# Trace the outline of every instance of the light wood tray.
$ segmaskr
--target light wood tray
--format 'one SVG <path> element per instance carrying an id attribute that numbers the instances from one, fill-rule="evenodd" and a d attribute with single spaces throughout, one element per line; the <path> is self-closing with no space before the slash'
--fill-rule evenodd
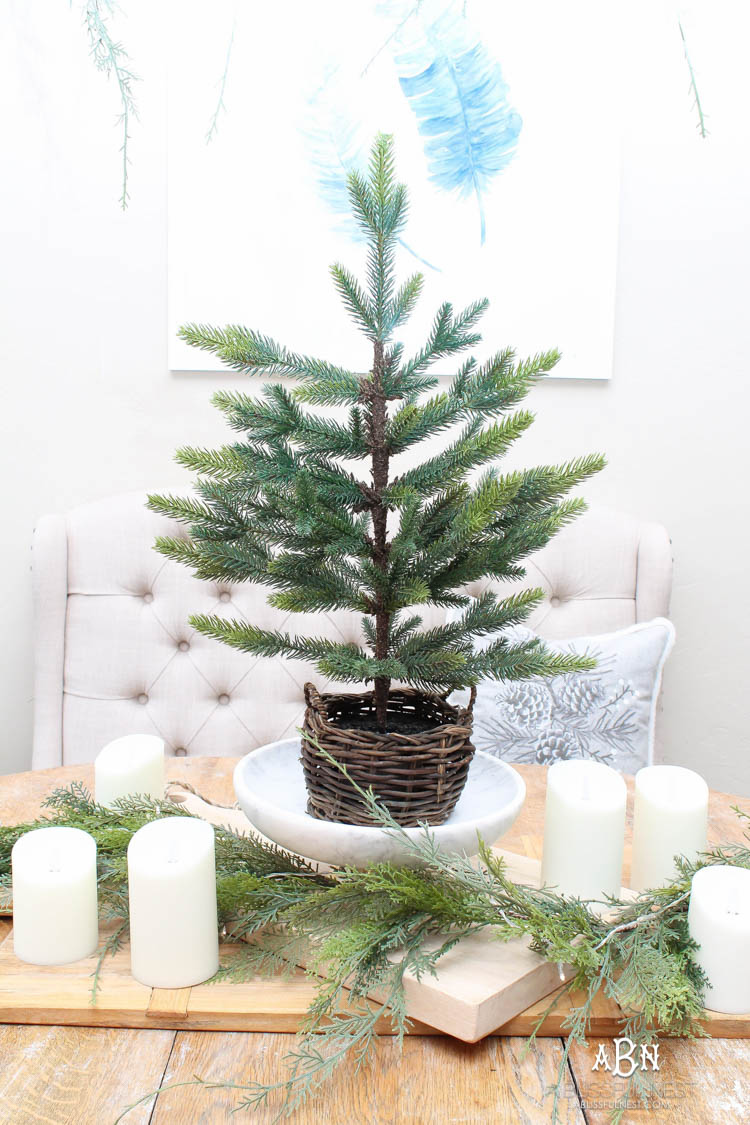
<path id="1" fill-rule="evenodd" d="M 259 978 L 246 982 L 221 981 L 177 990 L 151 989 L 131 977 L 128 946 L 104 962 L 95 1004 L 90 1000 L 96 957 L 65 966 L 39 967 L 23 963 L 14 956 L 12 931 L 0 945 L 0 1023 L 40 1024 L 268 1032 L 294 1032 L 299 1029 L 315 993 L 315 980 L 298 968 L 289 977 Z M 529 1035 L 560 984 L 560 970 L 531 951 L 524 939 L 503 943 L 484 932 L 462 941 L 440 961 L 438 976 L 418 979 L 405 975 L 406 1002 L 414 1034 L 446 1033 L 472 1043 L 488 1035 L 522 1036 Z M 623 1018 L 618 1006 L 602 995 L 595 1002 L 590 1031 L 592 1036 L 611 1037 L 619 1032 Z M 732 1016 L 707 1013 L 704 1024 L 712 1036 L 750 1039 L 750 1014 Z M 540 861 L 496 849 L 506 859 L 511 879 L 530 885 L 540 885 Z M 186 801 L 191 811 L 219 823 L 246 830 L 250 827 L 240 812 L 209 806 L 191 795 Z M 546 1018 L 538 1034 L 545 1037 L 566 1035 L 565 1020 L 577 997 L 565 995 Z M 241 954 L 241 945 L 221 945 L 222 965 Z M 383 1019 L 379 1031 L 390 1033 L 390 1023 Z"/>
<path id="2" fill-rule="evenodd" d="M 104 962 L 95 1004 L 91 999 L 95 956 L 66 966 L 42 967 L 28 965 L 14 957 L 12 930 L 0 946 L 0 1023 L 76 1024 L 121 1027 L 156 1027 L 256 1031 L 297 1031 L 315 992 L 315 981 L 300 968 L 288 977 L 260 978 L 247 982 L 222 981 L 176 990 L 152 989 L 133 980 L 128 946 Z M 531 952 L 526 941 L 498 942 L 485 933 L 461 941 L 441 962 L 438 977 L 405 977 L 407 1008 L 419 1034 L 442 1031 L 470 1042 L 483 1038 L 532 1003 L 554 990 L 560 983 L 558 968 Z M 509 855 L 514 879 L 538 882 L 538 861 Z M 241 946 L 224 944 L 221 948 L 222 965 L 241 954 Z M 383 1021 L 383 1031 L 389 1030 L 388 1021 Z"/>

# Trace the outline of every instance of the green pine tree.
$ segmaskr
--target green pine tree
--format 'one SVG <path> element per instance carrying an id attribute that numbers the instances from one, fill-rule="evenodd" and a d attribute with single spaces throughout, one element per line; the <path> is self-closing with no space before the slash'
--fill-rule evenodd
<path id="1" fill-rule="evenodd" d="M 195 629 L 251 654 L 312 660 L 323 675 L 339 681 L 373 683 L 379 728 L 386 730 L 388 694 L 393 679 L 426 691 L 468 687 L 485 677 L 516 679 L 559 674 L 591 664 L 548 652 L 540 642 L 514 643 L 499 637 L 475 653 L 472 641 L 524 620 L 544 596 L 540 589 L 529 589 L 502 599 L 489 592 L 471 602 L 464 587 L 482 578 L 515 579 L 524 576 L 521 560 L 541 547 L 585 506 L 581 499 L 564 499 L 569 490 L 602 468 L 604 458 L 590 455 L 566 464 L 501 474 L 497 461 L 533 421 L 533 414 L 515 407 L 560 358 L 554 350 L 518 362 L 509 348 L 483 362 L 466 358 L 444 390 L 427 371 L 480 343 L 476 325 L 489 303 L 482 299 L 457 313 L 448 302 L 439 307 L 424 347 L 408 359 L 393 336 L 413 310 L 424 280 L 417 273 L 398 286 L 394 258 L 407 213 L 407 189 L 395 179 L 392 138 L 381 134 L 374 143 L 367 177 L 351 172 L 347 183 L 353 214 L 368 243 L 364 284 L 340 263 L 331 267 L 332 280 L 351 318 L 372 344 L 372 368 L 365 375 L 294 351 L 246 327 L 191 324 L 180 329 L 181 338 L 244 373 L 279 377 L 257 396 L 219 391 L 213 400 L 242 438 L 217 450 L 182 448 L 176 460 L 198 474 L 195 497 L 150 496 L 149 507 L 189 525 L 189 538 L 160 537 L 156 549 L 207 579 L 257 582 L 275 589 L 268 602 L 285 613 L 345 609 L 363 615 L 364 646 L 262 629 L 242 621 L 201 615 L 190 618 Z M 440 433 L 447 436 L 446 446 L 397 476 L 390 471 L 393 457 Z M 429 604 L 463 609 L 459 621 L 425 630 L 417 609 Z M 336 420 L 306 407 L 346 407 Z M 350 472 L 350 462 L 362 462 L 370 474 Z"/>

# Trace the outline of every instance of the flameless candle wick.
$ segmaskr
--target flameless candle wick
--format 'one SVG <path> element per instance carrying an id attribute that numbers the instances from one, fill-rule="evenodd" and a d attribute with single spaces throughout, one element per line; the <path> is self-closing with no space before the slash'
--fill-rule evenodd
<path id="1" fill-rule="evenodd" d="M 591 789 L 590 778 L 588 774 L 584 774 L 582 779 L 581 798 L 586 801 L 591 801 Z"/>
<path id="2" fill-rule="evenodd" d="M 739 916 L 740 912 L 739 907 L 739 897 L 737 888 L 732 888 L 732 890 L 726 904 L 726 913 L 735 916 Z"/>

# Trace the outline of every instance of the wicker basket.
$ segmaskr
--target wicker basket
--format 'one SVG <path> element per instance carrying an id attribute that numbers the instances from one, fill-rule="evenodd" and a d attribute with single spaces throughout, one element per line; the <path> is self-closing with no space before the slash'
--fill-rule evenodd
<path id="1" fill-rule="evenodd" d="M 467 708 L 455 708 L 441 696 L 408 689 L 396 689 L 389 694 L 388 711 L 423 718 L 428 729 L 418 734 L 384 733 L 348 728 L 346 718 L 356 715 L 375 716 L 373 693 L 320 695 L 313 684 L 305 684 L 306 709 L 301 754 L 308 796 L 307 812 L 316 818 L 357 825 L 373 824 L 358 793 L 335 766 L 323 759 L 309 739 L 313 739 L 345 767 L 354 781 L 364 789 L 371 788 L 401 826 L 415 826 L 421 822 L 439 826 L 450 815 L 465 785 L 474 750 L 471 740 L 475 688 Z"/>

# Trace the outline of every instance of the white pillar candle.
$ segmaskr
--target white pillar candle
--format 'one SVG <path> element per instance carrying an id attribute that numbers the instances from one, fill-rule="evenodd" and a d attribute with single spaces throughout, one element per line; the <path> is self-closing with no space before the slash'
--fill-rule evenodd
<path id="1" fill-rule="evenodd" d="M 673 857 L 680 855 L 692 860 L 707 847 L 708 786 L 702 777 L 693 771 L 679 766 L 657 765 L 643 768 L 636 773 L 631 875 L 630 886 L 637 891 L 660 886 L 674 878 L 676 871 Z"/>
<path id="2" fill-rule="evenodd" d="M 90 834 L 77 828 L 53 826 L 30 831 L 19 838 L 13 847 L 11 861 L 12 873 L 13 929 L 14 952 L 19 959 L 35 965 L 60 965 L 76 961 L 94 953 L 98 944 L 96 842 Z"/>
<path id="3" fill-rule="evenodd" d="M 694 956 L 710 982 L 705 994 L 706 1007 L 721 1013 L 750 1013 L 750 870 L 724 865 L 703 867 L 693 876 L 688 916 L 689 934 L 700 947 Z"/>
<path id="4" fill-rule="evenodd" d="M 102 749 L 95 760 L 95 799 L 98 804 L 111 807 L 118 799 L 136 794 L 144 794 L 160 800 L 164 795 L 165 780 L 164 773 L 164 742 L 157 736 L 141 734 L 121 737 L 111 742 Z"/>
<path id="5" fill-rule="evenodd" d="M 586 760 L 569 760 L 555 763 L 548 769 L 542 871 L 542 882 L 563 895 L 601 901 L 605 895 L 619 896 L 621 887 L 627 790 L 622 775 L 602 763 Z"/>
<path id="6" fill-rule="evenodd" d="M 137 980 L 152 987 L 177 988 L 198 984 L 215 974 L 219 965 L 215 864 L 214 830 L 212 825 L 202 820 L 179 816 L 153 821 L 138 830 L 131 839 L 128 849 L 128 869 L 130 916 L 131 972 Z"/>

